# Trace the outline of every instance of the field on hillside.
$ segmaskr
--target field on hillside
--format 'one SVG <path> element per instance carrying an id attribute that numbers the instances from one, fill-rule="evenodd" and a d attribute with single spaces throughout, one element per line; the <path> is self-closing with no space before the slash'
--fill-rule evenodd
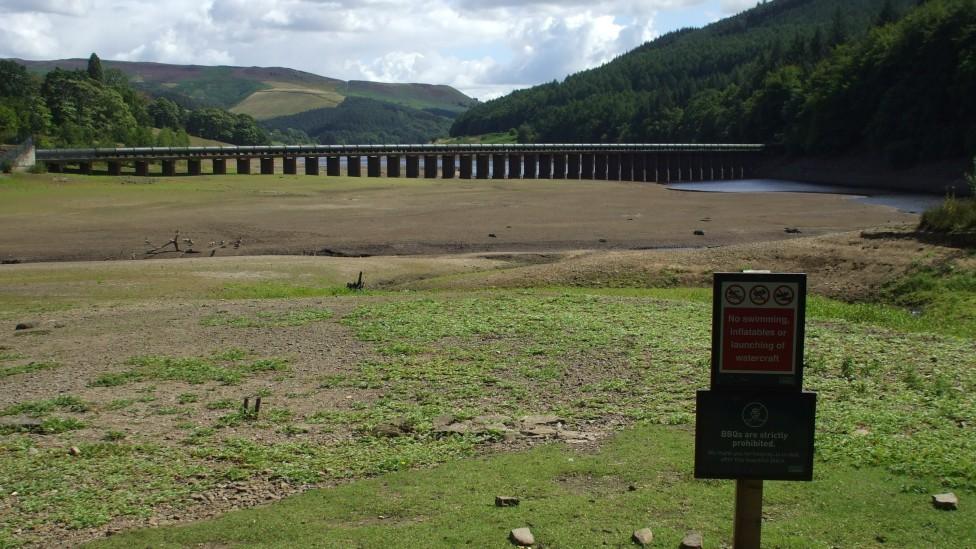
<path id="1" fill-rule="evenodd" d="M 11 390 L 0 392 L 0 546 L 95 543 L 99 546 L 296 546 L 505 546 L 509 529 L 530 525 L 543 547 L 628 546 L 631 531 L 650 525 L 660 546 L 675 546 L 686 531 L 700 531 L 711 548 L 731 539 L 731 483 L 691 478 L 695 391 L 708 385 L 711 272 L 749 268 L 809 272 L 812 293 L 808 309 L 806 387 L 820 392 L 814 483 L 768 483 L 763 534 L 772 547 L 931 547 L 976 545 L 976 465 L 976 397 L 976 256 L 970 251 L 919 242 L 901 226 L 915 217 L 830 196 L 713 195 L 671 192 L 654 185 L 539 181 L 443 181 L 289 177 L 115 178 L 43 175 L 0 179 L 0 259 L 125 259 L 0 265 L 0 379 Z M 165 254 L 146 260 L 144 238 L 161 245 L 178 228 L 202 253 Z M 339 258 L 337 252 L 396 248 L 438 254 Z M 929 494 L 950 490 L 961 496 L 960 511 L 933 510 Z M 496 494 L 522 497 L 518 508 L 494 508 Z M 332 256 L 257 255 L 325 248 Z M 366 291 L 345 288 L 363 272 Z M 783 226 L 801 227 L 801 235 L 785 234 Z"/>

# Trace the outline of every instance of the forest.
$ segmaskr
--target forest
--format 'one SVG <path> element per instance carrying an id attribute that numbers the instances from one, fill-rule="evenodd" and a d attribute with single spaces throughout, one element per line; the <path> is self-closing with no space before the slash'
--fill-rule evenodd
<path id="1" fill-rule="evenodd" d="M 191 135 L 242 145 L 270 144 L 270 137 L 250 116 L 230 113 L 218 108 L 187 109 L 164 97 L 153 99 L 133 88 L 125 74 L 115 69 L 104 70 L 97 55 L 92 53 L 85 70 L 69 70 L 55 69 L 40 77 L 31 73 L 22 65 L 10 60 L 0 60 L 0 142 L 18 141 L 32 135 L 39 146 L 47 147 L 187 146 Z"/>
<path id="2" fill-rule="evenodd" d="M 348 97 L 335 108 L 321 108 L 261 122 L 272 131 L 277 140 L 287 141 L 289 136 L 296 137 L 306 136 L 321 144 L 340 144 L 427 143 L 448 133 L 454 113 L 435 109 L 421 110 L 363 97 Z"/>
<path id="3" fill-rule="evenodd" d="M 700 29 L 686 29 L 664 35 L 600 67 L 479 105 L 460 115 L 450 130 L 453 137 L 517 129 L 520 141 L 567 142 L 757 142 L 782 145 L 795 154 L 832 154 L 868 151 L 887 156 L 897 167 L 921 161 L 976 153 L 976 3 L 972 0 L 776 0 Z"/>

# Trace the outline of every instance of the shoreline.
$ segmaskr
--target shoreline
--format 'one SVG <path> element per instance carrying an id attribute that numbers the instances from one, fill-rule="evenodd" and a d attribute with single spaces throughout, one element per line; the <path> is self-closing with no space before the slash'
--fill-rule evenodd
<path id="1" fill-rule="evenodd" d="M 958 196 L 968 196 L 968 186 L 963 175 L 971 167 L 970 160 L 963 158 L 920 164 L 908 169 L 900 170 L 893 169 L 883 158 L 868 155 L 837 157 L 788 157 L 784 155 L 766 159 L 755 170 L 755 177 L 887 191 L 920 193 L 944 196 L 951 192 Z"/>

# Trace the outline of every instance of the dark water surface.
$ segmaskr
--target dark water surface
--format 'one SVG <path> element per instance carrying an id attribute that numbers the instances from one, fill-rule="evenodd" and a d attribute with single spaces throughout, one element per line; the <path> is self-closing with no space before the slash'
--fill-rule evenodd
<path id="1" fill-rule="evenodd" d="M 667 188 L 681 191 L 738 193 L 763 192 L 819 193 L 848 195 L 853 199 L 863 203 L 887 206 L 909 213 L 921 213 L 926 209 L 942 202 L 943 197 L 933 194 L 915 193 L 845 186 L 770 179 L 748 179 L 735 181 L 719 181 L 667 184 Z"/>

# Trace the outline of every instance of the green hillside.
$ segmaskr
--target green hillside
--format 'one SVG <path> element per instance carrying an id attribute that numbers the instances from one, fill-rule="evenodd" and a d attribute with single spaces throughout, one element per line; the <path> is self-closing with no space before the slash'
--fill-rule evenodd
<path id="1" fill-rule="evenodd" d="M 295 108 L 310 107 L 302 110 L 336 106 L 346 97 L 365 97 L 418 109 L 441 109 L 455 114 L 464 110 L 477 102 L 453 88 L 441 85 L 380 83 L 356 81 L 347 82 L 302 71 L 279 67 L 250 67 L 179 65 L 144 62 L 102 61 L 106 68 L 119 70 L 128 75 L 132 84 L 156 97 L 166 97 L 186 107 L 218 107 L 264 119 L 303 112 Z M 87 61 L 82 58 L 50 61 L 35 61 L 15 60 L 33 72 L 46 73 L 56 67 L 69 70 L 83 69 Z"/>
<path id="2" fill-rule="evenodd" d="M 658 38 L 598 68 L 571 75 L 564 80 L 530 88 L 475 107 L 459 116 L 451 130 L 453 137 L 518 129 L 524 140 L 557 141 L 741 141 L 783 143 L 798 153 L 831 153 L 871 150 L 904 164 L 923 159 L 962 156 L 976 148 L 976 6 L 972 0 L 774 0 L 701 29 L 685 29 Z"/>
<path id="3" fill-rule="evenodd" d="M 289 116 L 274 118 L 263 123 L 265 127 L 282 132 L 296 130 L 305 134 L 318 143 L 333 144 L 426 143 L 447 134 L 452 119 L 442 115 L 364 97 L 350 97 L 334 108 L 321 108 Z"/>

